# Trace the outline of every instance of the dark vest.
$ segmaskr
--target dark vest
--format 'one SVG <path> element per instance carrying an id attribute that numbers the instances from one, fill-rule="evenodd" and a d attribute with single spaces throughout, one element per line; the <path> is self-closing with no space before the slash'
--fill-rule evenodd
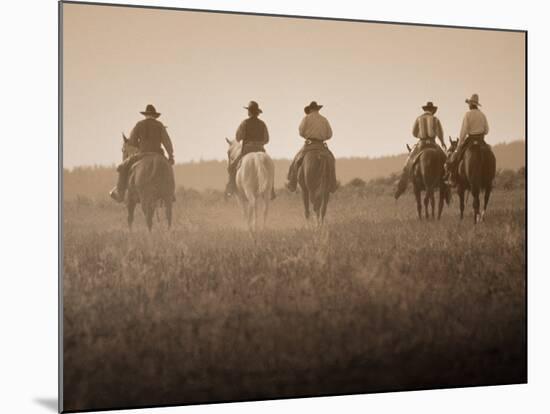
<path id="1" fill-rule="evenodd" d="M 266 127 L 263 121 L 257 118 L 252 117 L 245 120 L 245 136 L 243 140 L 245 144 L 249 142 L 260 142 L 260 143 L 264 142 L 265 131 Z"/>

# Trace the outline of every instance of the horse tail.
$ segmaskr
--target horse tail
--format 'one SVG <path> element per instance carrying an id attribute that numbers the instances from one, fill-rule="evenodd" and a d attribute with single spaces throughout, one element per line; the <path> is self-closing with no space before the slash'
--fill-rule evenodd
<path id="1" fill-rule="evenodd" d="M 474 145 L 469 148 L 470 156 L 467 164 L 468 176 L 468 180 L 471 186 L 478 188 L 479 190 L 491 188 L 496 174 L 496 159 L 492 150 L 488 145 Z"/>
<path id="2" fill-rule="evenodd" d="M 270 194 L 273 184 L 273 169 L 274 171 L 272 160 L 264 153 L 260 153 L 261 155 L 256 160 L 257 181 L 258 187 L 258 194 Z"/>
<path id="3" fill-rule="evenodd" d="M 320 172 L 321 180 L 319 187 L 320 196 L 323 197 L 329 192 L 329 173 L 330 175 L 329 166 L 329 161 L 326 155 L 320 155 L 320 160 L 321 168 Z"/>
<path id="4" fill-rule="evenodd" d="M 440 165 L 438 161 L 440 160 L 439 155 L 434 151 L 428 149 L 421 155 L 419 160 L 421 171 L 422 180 L 424 187 L 426 191 L 432 191 L 437 185 L 435 184 L 439 183 L 441 176 Z"/>
<path id="5" fill-rule="evenodd" d="M 329 161 L 327 157 L 323 154 L 318 154 L 317 159 L 319 167 L 318 174 L 318 182 L 314 189 L 312 196 L 313 205 L 315 212 L 319 209 L 329 191 L 329 176 L 330 172 L 329 167 Z"/>
<path id="6" fill-rule="evenodd" d="M 483 166 L 484 188 L 491 188 L 496 174 L 496 158 L 491 148 L 487 146 L 483 151 Z"/>

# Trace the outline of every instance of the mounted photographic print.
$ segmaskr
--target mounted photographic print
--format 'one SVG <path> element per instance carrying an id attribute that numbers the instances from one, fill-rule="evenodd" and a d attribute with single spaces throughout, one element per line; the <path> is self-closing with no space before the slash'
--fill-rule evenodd
<path id="1" fill-rule="evenodd" d="M 527 382 L 526 295 L 526 31 L 458 27 L 73 2 L 60 2 L 60 322 L 60 409 L 65 412 L 523 383 Z"/>

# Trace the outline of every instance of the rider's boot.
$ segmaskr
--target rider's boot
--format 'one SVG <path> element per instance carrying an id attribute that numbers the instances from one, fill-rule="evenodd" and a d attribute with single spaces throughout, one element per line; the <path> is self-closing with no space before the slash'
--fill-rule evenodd
<path id="1" fill-rule="evenodd" d="M 406 190 L 408 183 L 409 176 L 409 172 L 408 163 L 407 164 L 404 168 L 400 178 L 397 184 L 397 186 L 396 190 L 394 194 L 394 198 L 397 200 Z"/>
<path id="2" fill-rule="evenodd" d="M 288 180 L 286 184 L 285 185 L 287 189 L 291 192 L 295 192 L 297 188 L 297 174 L 294 166 L 291 165 L 288 176 Z"/>
<path id="3" fill-rule="evenodd" d="M 120 203 L 124 201 L 126 189 L 126 179 L 127 179 L 125 171 L 119 167 L 119 171 L 117 185 L 111 190 L 109 194 L 112 199 Z"/>

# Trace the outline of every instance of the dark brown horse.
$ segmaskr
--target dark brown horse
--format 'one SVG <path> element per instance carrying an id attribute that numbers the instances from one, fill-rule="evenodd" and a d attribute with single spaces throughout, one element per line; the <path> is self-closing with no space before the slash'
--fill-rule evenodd
<path id="1" fill-rule="evenodd" d="M 301 189 L 304 206 L 304 213 L 307 220 L 310 216 L 310 202 L 313 206 L 313 209 L 316 215 L 318 225 L 323 225 L 330 194 L 331 165 L 332 158 L 326 151 L 320 150 L 311 150 L 306 152 L 301 165 L 298 171 L 298 182 Z"/>
<path id="2" fill-rule="evenodd" d="M 490 147 L 481 139 L 477 139 L 469 143 L 458 166 L 458 172 L 456 181 L 457 187 L 457 191 L 460 201 L 460 218 L 463 219 L 464 213 L 464 200 L 466 191 L 470 191 L 473 199 L 474 223 L 483 222 L 486 211 L 492 190 L 493 183 L 496 173 L 496 159 Z M 448 152 L 448 158 L 450 158 L 452 153 L 456 151 L 458 144 L 458 139 L 454 141 L 450 139 L 451 145 Z M 483 209 L 480 213 L 480 192 L 484 190 L 484 204 Z"/>
<path id="3" fill-rule="evenodd" d="M 412 169 L 412 183 L 417 205 L 418 218 L 422 220 L 422 204 L 421 199 L 422 191 L 425 191 L 424 202 L 425 218 L 430 219 L 429 208 L 431 205 L 431 218 L 435 220 L 435 191 L 439 191 L 438 213 L 437 215 L 438 221 L 441 217 L 444 201 L 449 205 L 449 192 L 444 180 L 445 154 L 437 148 L 427 147 L 421 152 Z M 411 152 L 411 148 L 407 145 L 407 149 Z"/>
<path id="4" fill-rule="evenodd" d="M 141 203 L 142 209 L 145 216 L 148 229 L 151 231 L 153 223 L 153 219 L 156 207 L 160 205 L 164 205 L 168 227 L 171 227 L 172 217 L 172 206 L 174 199 L 175 182 L 172 167 L 168 161 L 163 155 L 154 153 L 146 153 L 143 157 L 133 164 L 128 175 L 127 200 L 128 222 L 129 227 L 131 228 L 134 220 L 134 211 L 137 204 Z M 130 156 L 137 153 L 138 149 L 130 144 L 127 138 L 123 134 L 123 146 L 122 151 L 124 160 Z"/>

